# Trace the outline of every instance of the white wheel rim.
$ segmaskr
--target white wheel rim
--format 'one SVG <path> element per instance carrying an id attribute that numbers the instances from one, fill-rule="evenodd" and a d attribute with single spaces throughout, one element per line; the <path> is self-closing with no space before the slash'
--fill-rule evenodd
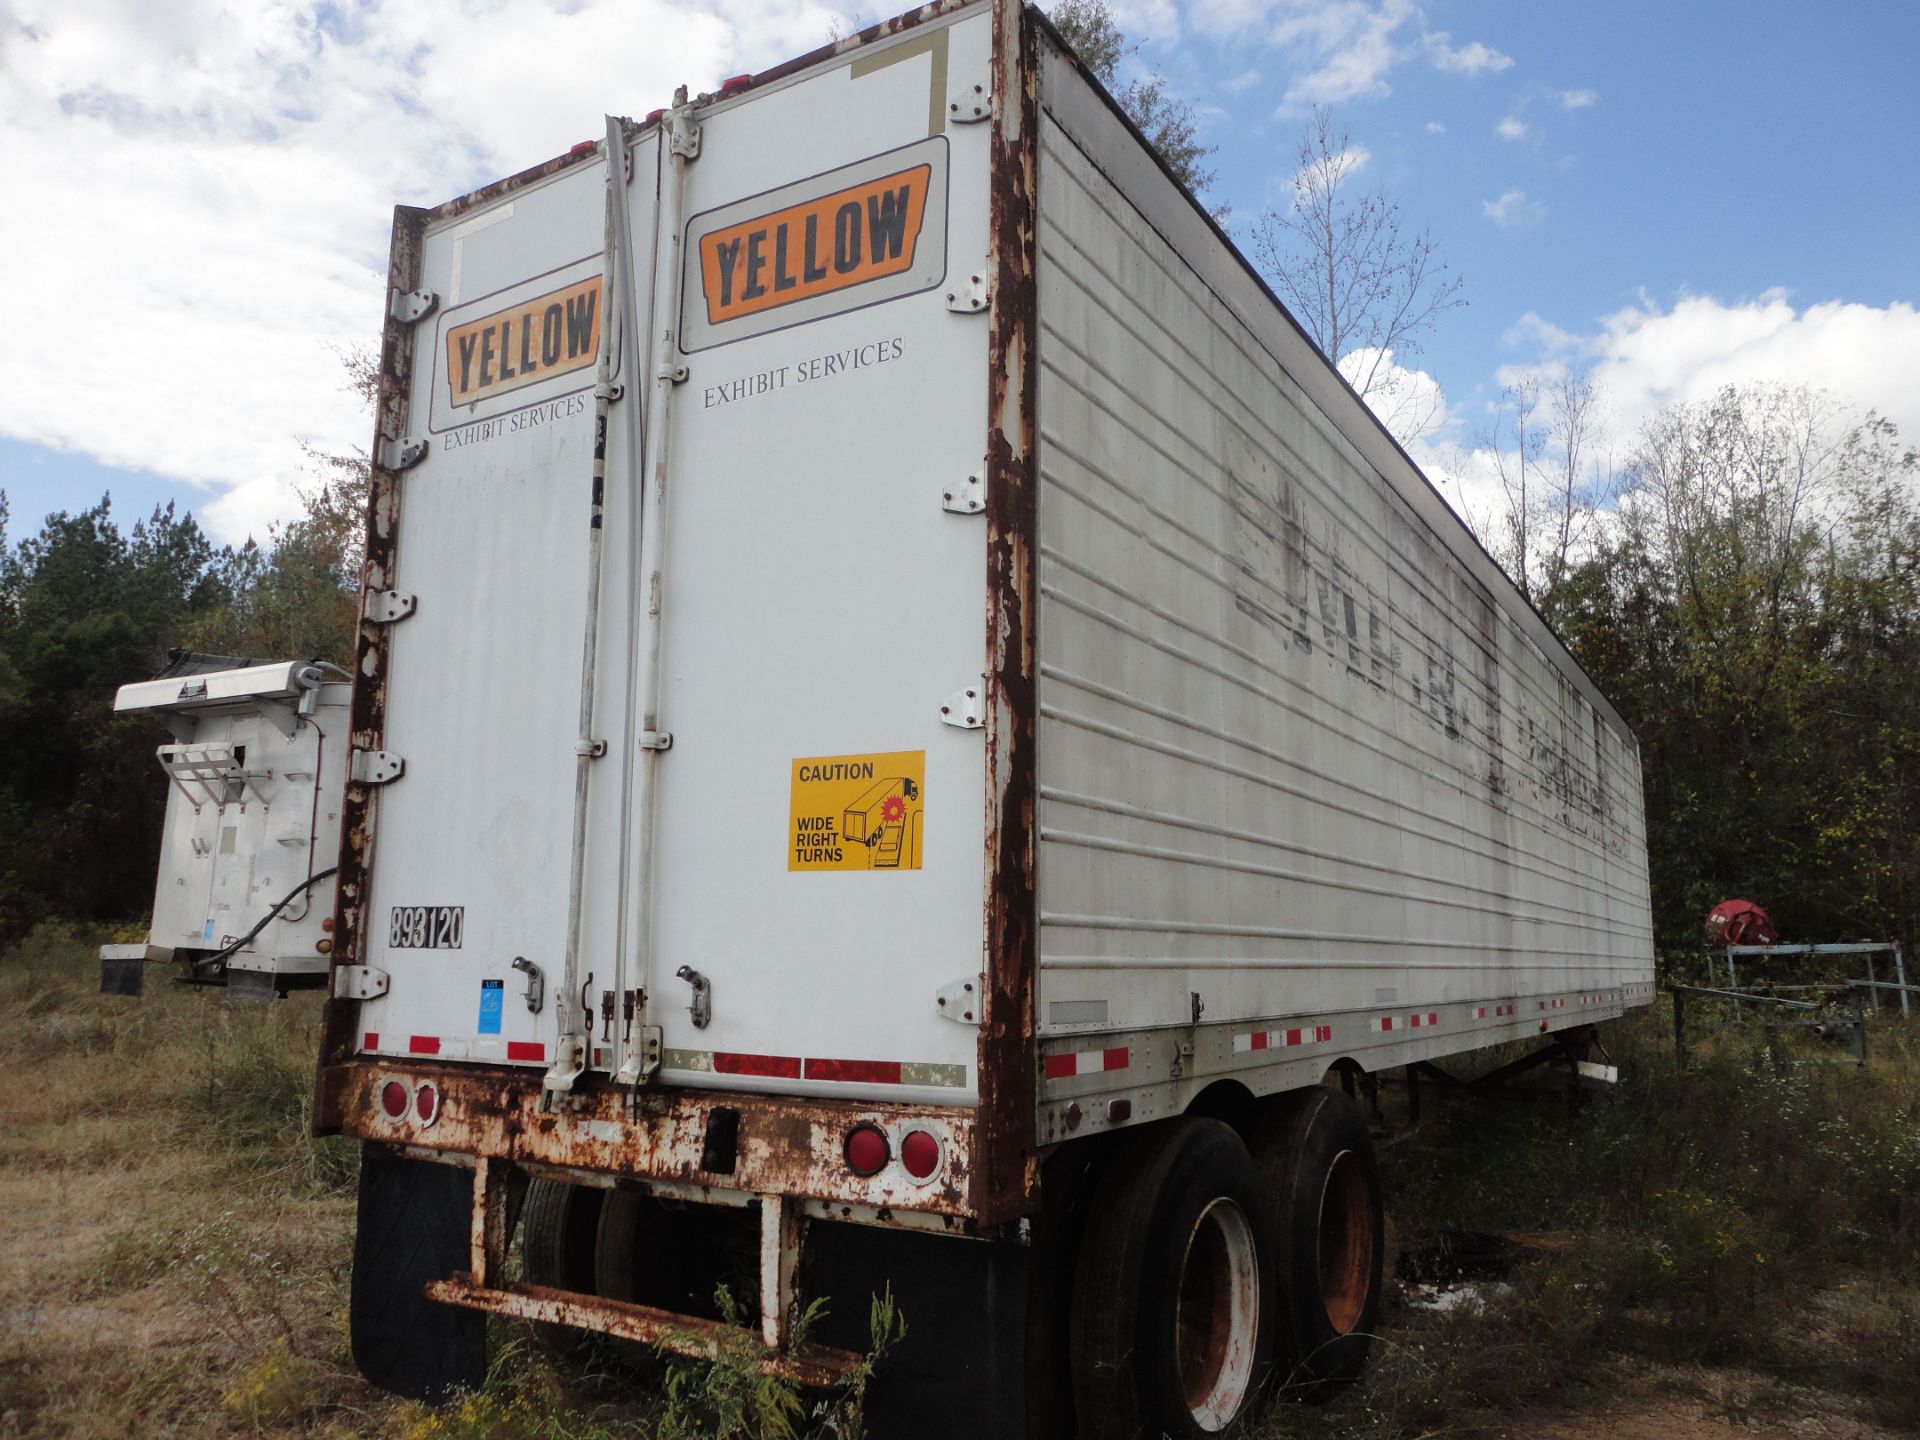
<path id="1" fill-rule="evenodd" d="M 1260 1314 L 1258 1254 L 1252 1226 L 1242 1208 L 1229 1198 L 1217 1198 L 1200 1214 L 1188 1238 L 1177 1295 L 1174 1333 L 1176 1366 L 1186 1405 L 1196 1425 L 1208 1434 L 1223 1431 L 1238 1417 L 1247 1399 L 1256 1362 L 1255 1350 Z"/>

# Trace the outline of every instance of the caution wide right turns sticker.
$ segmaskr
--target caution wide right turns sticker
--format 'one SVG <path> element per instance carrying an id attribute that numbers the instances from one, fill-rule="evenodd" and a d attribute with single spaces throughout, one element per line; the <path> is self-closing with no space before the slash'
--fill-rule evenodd
<path id="1" fill-rule="evenodd" d="M 925 751 L 803 758 L 794 760 L 791 776 L 788 867 L 790 871 L 892 871 L 920 869 L 924 784 Z"/>

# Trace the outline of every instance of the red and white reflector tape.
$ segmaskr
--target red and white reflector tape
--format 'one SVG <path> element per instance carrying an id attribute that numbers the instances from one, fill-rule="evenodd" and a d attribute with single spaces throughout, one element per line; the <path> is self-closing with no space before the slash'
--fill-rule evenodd
<path id="1" fill-rule="evenodd" d="M 1504 1018 L 1513 1016 L 1516 1008 L 1510 1004 L 1505 1005 L 1485 1006 L 1476 1007 L 1475 1018 L 1480 1020 Z"/>
<path id="2" fill-rule="evenodd" d="M 1044 1058 L 1044 1077 L 1049 1080 L 1060 1079 L 1130 1068 L 1130 1050 L 1123 1046 L 1096 1050 L 1069 1052 L 1049 1055 Z"/>
<path id="3" fill-rule="evenodd" d="M 1567 1002 L 1563 997 L 1549 1000 L 1542 1000 L 1538 1002 L 1538 1009 L 1544 1011 L 1550 1009 L 1557 1009 L 1564 1008 Z"/>
<path id="4" fill-rule="evenodd" d="M 1326 1043 L 1332 1039 L 1332 1027 L 1326 1025 L 1265 1030 L 1236 1034 L 1233 1038 L 1233 1052 L 1238 1054 L 1271 1049 L 1291 1048 Z"/>
<path id="5" fill-rule="evenodd" d="M 1376 1017 L 1373 1028 L 1379 1033 L 1388 1033 L 1404 1029 L 1432 1028 L 1438 1025 L 1438 1012 L 1419 1012 L 1402 1017 L 1393 1015 Z"/>

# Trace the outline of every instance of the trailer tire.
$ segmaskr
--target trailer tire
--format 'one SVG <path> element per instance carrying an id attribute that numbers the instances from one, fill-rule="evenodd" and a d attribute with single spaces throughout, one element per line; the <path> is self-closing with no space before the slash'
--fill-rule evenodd
<path id="1" fill-rule="evenodd" d="M 525 1281 L 541 1287 L 588 1295 L 596 1293 L 596 1236 L 603 1191 L 596 1187 L 536 1177 L 529 1182 L 522 1216 L 522 1267 Z M 582 1348 L 584 1333 L 566 1326 L 542 1324 L 534 1328 L 542 1343 L 557 1353 L 570 1354 Z"/>
<path id="2" fill-rule="evenodd" d="M 1262 1212 L 1257 1175 L 1245 1145 L 1235 1131 L 1216 1119 L 1186 1118 L 1146 1128 L 1114 1157 L 1103 1180 L 1096 1180 L 1075 1271 L 1070 1332 L 1074 1398 L 1082 1440 L 1127 1440 L 1164 1435 L 1180 1440 L 1222 1432 L 1252 1409 L 1263 1385 L 1273 1270 L 1260 1240 Z"/>
<path id="3" fill-rule="evenodd" d="M 357 1369 L 374 1385 L 406 1398 L 438 1403 L 461 1390 L 477 1390 L 486 1377 L 486 1318 L 481 1312 L 437 1303 L 424 1295 L 425 1284 L 469 1269 L 472 1172 L 457 1167 L 402 1157 L 368 1144 L 362 1151 L 349 1313 L 350 1346 Z"/>
<path id="4" fill-rule="evenodd" d="M 614 1189 L 606 1193 L 598 1210 L 593 1258 L 594 1293 L 609 1299 L 664 1307 L 655 1255 L 659 1240 L 658 1227 L 648 1225 L 659 1209 L 651 1196 L 634 1190 Z"/>
<path id="5" fill-rule="evenodd" d="M 523 1262 L 525 1278 L 534 1285 L 584 1294 L 595 1294 L 595 1265 L 596 1235 L 603 1193 L 600 1188 L 535 1177 L 529 1182 L 523 1213 Z"/>
<path id="6" fill-rule="evenodd" d="M 1275 1375 L 1283 1386 L 1316 1390 L 1356 1378 L 1363 1367 L 1378 1317 L 1385 1249 L 1384 1220 L 1378 1165 L 1365 1117 L 1356 1102 L 1340 1090 L 1317 1086 L 1264 1101 L 1249 1140 L 1268 1214 L 1268 1244 L 1277 1272 L 1274 1336 Z"/>

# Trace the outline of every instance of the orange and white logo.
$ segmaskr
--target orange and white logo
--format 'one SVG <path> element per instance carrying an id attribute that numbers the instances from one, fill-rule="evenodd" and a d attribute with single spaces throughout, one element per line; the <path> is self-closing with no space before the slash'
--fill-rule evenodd
<path id="1" fill-rule="evenodd" d="M 696 215 L 688 228 L 688 277 L 683 304 L 682 349 L 691 352 L 933 288 L 945 276 L 947 146 L 944 137 L 934 137 Z"/>
<path id="2" fill-rule="evenodd" d="M 595 364 L 598 358 L 603 305 L 601 277 L 597 275 L 452 327 L 445 332 L 445 369 L 450 403 L 464 406 Z"/>
<path id="3" fill-rule="evenodd" d="M 700 239 L 701 278 L 708 322 L 715 324 L 900 273 L 912 268 L 925 216 L 932 167 L 924 163 L 708 233 Z"/>

